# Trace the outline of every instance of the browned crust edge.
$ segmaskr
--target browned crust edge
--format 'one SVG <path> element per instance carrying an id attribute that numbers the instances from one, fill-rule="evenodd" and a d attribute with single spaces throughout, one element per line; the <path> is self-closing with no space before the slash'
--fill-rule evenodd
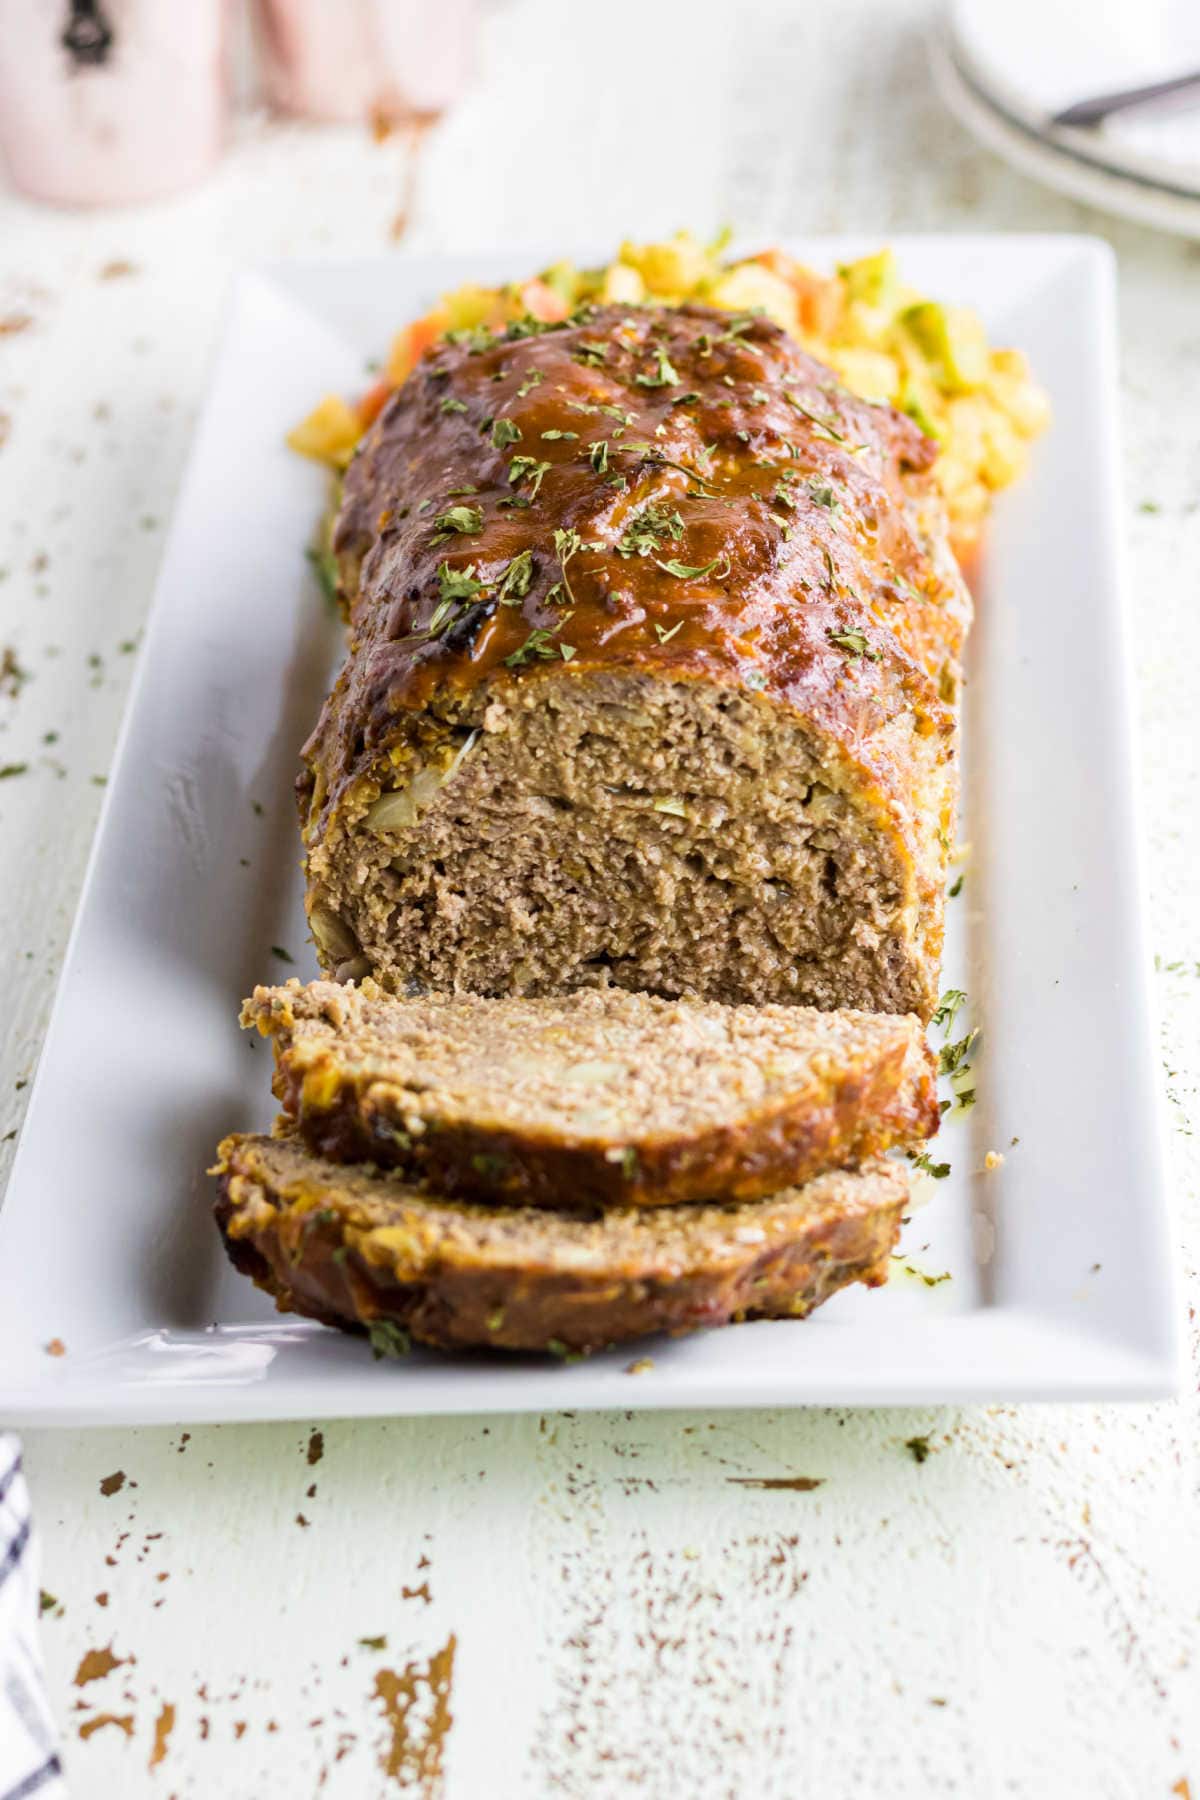
<path id="1" fill-rule="evenodd" d="M 450 1350 L 484 1348 L 514 1351 L 589 1352 L 656 1333 L 680 1334 L 755 1318 L 802 1318 L 843 1287 L 860 1281 L 872 1287 L 885 1282 L 908 1194 L 902 1169 L 879 1177 L 885 1189 L 877 1204 L 847 1210 L 834 1203 L 798 1223 L 795 1235 L 746 1244 L 743 1255 L 670 1273 L 615 1268 L 566 1271 L 429 1256 L 419 1277 L 401 1281 L 361 1236 L 352 1248 L 345 1240 L 344 1221 L 326 1210 L 303 1212 L 274 1205 L 260 1178 L 244 1174 L 238 1139 L 223 1144 L 216 1217 L 232 1263 L 275 1299 L 276 1306 L 346 1330 L 367 1329 L 383 1320 L 397 1325 L 419 1343 Z"/>
<path id="2" fill-rule="evenodd" d="M 392 1084 L 346 1068 L 333 1049 L 307 1047 L 301 1055 L 279 1034 L 274 1092 L 313 1153 L 341 1163 L 373 1162 L 455 1197 L 547 1207 L 607 1205 L 646 1207 L 697 1201 L 751 1201 L 797 1186 L 830 1169 L 853 1167 L 894 1147 L 911 1145 L 933 1136 L 939 1123 L 934 1060 L 922 1038 L 896 1043 L 878 1058 L 837 1071 L 782 1103 L 690 1137 L 664 1135 L 630 1148 L 594 1142 L 570 1143 L 544 1132 L 457 1121 L 413 1135 L 404 1129 L 403 1092 Z"/>

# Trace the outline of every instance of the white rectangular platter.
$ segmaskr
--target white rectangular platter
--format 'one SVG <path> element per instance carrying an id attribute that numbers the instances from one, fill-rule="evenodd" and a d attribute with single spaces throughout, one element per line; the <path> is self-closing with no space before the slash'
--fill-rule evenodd
<path id="1" fill-rule="evenodd" d="M 0 1225 L 0 1421 L 81 1424 L 609 1407 L 726 1407 L 1162 1395 L 1178 1384 L 1178 1316 L 1158 1119 L 1137 851 L 1138 828 L 1118 522 L 1113 271 L 1107 247 L 1078 237 L 900 239 L 904 275 L 929 293 L 979 308 L 995 341 L 1024 348 L 1051 394 L 1056 419 L 1025 482 L 1001 500 L 979 578 L 966 722 L 965 885 L 953 902 L 945 981 L 972 996 L 959 1022 L 982 1026 L 977 1105 L 948 1121 L 935 1153 L 953 1166 L 908 1223 L 896 1276 L 885 1291 L 843 1293 L 806 1323 L 763 1323 L 646 1346 L 654 1367 L 631 1380 L 628 1348 L 567 1366 L 540 1359 L 431 1356 L 374 1364 L 362 1341 L 285 1317 L 226 1265 L 212 1221 L 207 1165 L 222 1134 L 270 1121 L 269 1050 L 236 1029 L 238 1002 L 256 981 L 293 973 L 272 952 L 281 945 L 308 976 L 292 789 L 298 753 L 339 653 L 338 634 L 301 555 L 324 497 L 322 472 L 286 451 L 283 434 L 325 391 L 358 391 L 396 328 L 458 282 L 528 273 L 526 256 L 281 267 L 239 281 L 167 549 L 141 662 Z M 878 244 L 820 239 L 791 247 L 819 268 Z M 1003 1151 L 1003 1167 L 984 1172 L 987 1151 Z"/>

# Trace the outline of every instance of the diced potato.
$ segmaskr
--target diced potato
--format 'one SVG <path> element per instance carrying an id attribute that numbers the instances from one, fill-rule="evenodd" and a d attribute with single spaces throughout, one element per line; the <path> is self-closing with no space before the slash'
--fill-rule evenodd
<path id="1" fill-rule="evenodd" d="M 787 281 L 757 262 L 746 262 L 736 266 L 713 283 L 707 297 L 713 305 L 732 311 L 743 312 L 761 311 L 794 336 L 799 333 L 799 319 L 795 294 Z"/>
<path id="2" fill-rule="evenodd" d="M 444 330 L 462 330 L 485 324 L 497 315 L 497 291 L 474 284 L 467 284 L 443 297 L 442 306 L 445 317 Z"/>
<path id="3" fill-rule="evenodd" d="M 661 296 L 686 297 L 709 276 L 712 267 L 704 249 L 689 233 L 680 232 L 667 242 L 640 246 L 627 242 L 621 248 L 620 261 L 634 268 L 641 276 L 649 293 Z"/>
<path id="4" fill-rule="evenodd" d="M 601 291 L 601 298 L 605 303 L 637 304 L 645 298 L 645 284 L 639 270 L 626 263 L 617 260 L 605 270 Z"/>
<path id="5" fill-rule="evenodd" d="M 1015 351 L 993 351 L 990 358 L 991 372 L 986 386 L 987 392 L 1023 437 L 1032 439 L 1038 435 L 1049 425 L 1050 413 L 1048 398 L 1032 379 L 1024 355 Z"/>
<path id="6" fill-rule="evenodd" d="M 338 466 L 340 457 L 350 455 L 362 434 L 363 427 L 358 412 L 339 396 L 331 395 L 325 397 L 309 415 L 287 435 L 288 446 L 303 455 Z"/>
<path id="7" fill-rule="evenodd" d="M 968 309 L 924 301 L 907 309 L 901 316 L 901 323 L 925 356 L 937 385 L 947 392 L 969 391 L 983 385 L 989 372 L 987 340 L 981 320 Z"/>
<path id="8" fill-rule="evenodd" d="M 923 371 L 910 367 L 904 372 L 897 404 L 918 426 L 927 436 L 944 445 L 950 435 L 950 428 L 936 389 Z"/>
<path id="9" fill-rule="evenodd" d="M 848 388 L 857 395 L 868 400 L 894 402 L 901 392 L 901 373 L 895 358 L 882 351 L 855 347 L 838 347 L 828 351 L 828 360 Z"/>
<path id="10" fill-rule="evenodd" d="M 860 302 L 874 310 L 893 314 L 899 301 L 900 289 L 898 272 L 894 254 L 890 249 L 883 249 L 877 253 L 839 267 L 838 273 L 850 302 Z"/>

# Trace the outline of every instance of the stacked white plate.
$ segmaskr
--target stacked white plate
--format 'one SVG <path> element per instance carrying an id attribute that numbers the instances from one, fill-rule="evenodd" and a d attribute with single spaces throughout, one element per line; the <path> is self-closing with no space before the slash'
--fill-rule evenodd
<path id="1" fill-rule="evenodd" d="M 949 0 L 930 41 L 935 82 L 949 108 L 975 136 L 1028 175 L 1089 204 L 1165 230 L 1200 238 L 1200 82 L 1172 98 L 1114 112 L 1098 125 L 1085 128 L 1052 123 L 1057 115 L 1078 102 L 1200 73 L 1200 4 L 1191 0 L 1085 0 Z"/>

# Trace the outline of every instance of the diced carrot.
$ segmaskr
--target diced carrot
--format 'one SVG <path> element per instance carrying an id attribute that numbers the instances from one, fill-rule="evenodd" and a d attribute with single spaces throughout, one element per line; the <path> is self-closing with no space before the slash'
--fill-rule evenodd
<path id="1" fill-rule="evenodd" d="M 788 282 L 795 293 L 801 329 L 812 336 L 827 336 L 833 333 L 839 321 L 842 299 L 839 283 L 834 279 L 817 275 L 780 250 L 774 249 L 759 254 L 755 259 Z"/>
<path id="2" fill-rule="evenodd" d="M 567 318 L 571 309 L 566 299 L 542 280 L 536 278 L 524 284 L 520 289 L 520 298 L 527 312 L 536 320 L 546 323 L 558 322 Z"/>
<path id="3" fill-rule="evenodd" d="M 356 410 L 362 423 L 364 430 L 374 422 L 395 389 L 393 383 L 387 379 L 382 379 L 372 386 L 368 391 L 356 404 Z"/>
<path id="4" fill-rule="evenodd" d="M 405 379 L 421 356 L 442 334 L 446 323 L 440 312 L 435 312 L 403 328 L 394 338 L 386 367 L 386 377 L 396 387 Z"/>

